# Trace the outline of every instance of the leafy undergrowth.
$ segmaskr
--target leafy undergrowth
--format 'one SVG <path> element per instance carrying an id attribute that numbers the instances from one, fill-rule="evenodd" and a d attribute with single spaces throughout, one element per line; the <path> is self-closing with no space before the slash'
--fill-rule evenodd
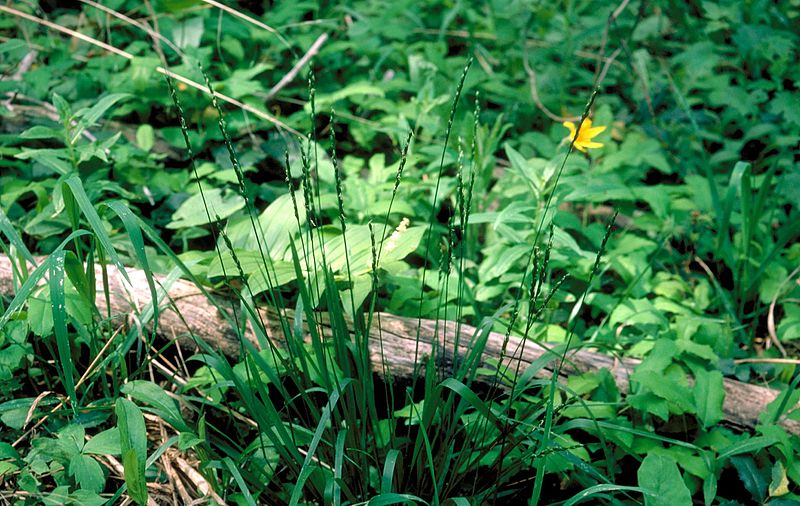
<path id="1" fill-rule="evenodd" d="M 238 504 L 654 504 L 795 504 L 800 480 L 799 441 L 776 421 L 797 421 L 797 341 L 800 337 L 800 205 L 797 1 L 783 2 L 565 2 L 351 2 L 347 7 L 306 2 L 243 3 L 230 10 L 205 1 L 83 1 L 69 8 L 50 2 L 0 6 L 0 115 L 0 243 L 13 268 L 4 287 L 0 337 L 0 495 L 9 503 L 188 503 L 195 499 Z M 467 353 L 454 358 L 444 349 L 403 358 L 418 365 L 410 372 L 375 369 L 374 345 L 380 310 L 414 320 L 458 321 L 478 327 Z M 161 316 L 176 303 L 165 295 L 180 277 L 196 284 L 215 313 L 226 315 L 236 353 L 187 332 L 204 322 L 186 321 L 186 328 L 163 330 Z M 725 423 L 722 407 L 725 377 L 783 391 L 748 432 Z M 559 368 L 569 349 L 596 348 L 623 359 L 641 359 L 624 393 L 606 368 L 559 380 L 542 372 Z M 523 369 L 498 359 L 480 360 L 490 331 L 547 343 L 555 352 Z M 146 298 L 116 314 L 108 309 L 109 285 L 141 280 L 132 290 Z M 269 305 L 282 315 L 267 325 L 256 310 Z"/>

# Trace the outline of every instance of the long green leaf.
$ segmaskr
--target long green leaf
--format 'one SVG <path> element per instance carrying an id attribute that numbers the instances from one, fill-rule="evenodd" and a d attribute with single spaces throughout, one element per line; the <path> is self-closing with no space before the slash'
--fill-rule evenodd
<path id="1" fill-rule="evenodd" d="M 118 398 L 115 405 L 115 410 L 117 418 L 117 425 L 119 429 L 120 443 L 123 459 L 125 481 L 131 498 L 140 505 L 148 504 L 148 493 L 144 476 L 147 457 L 147 443 L 146 428 L 142 412 L 134 403 L 124 398 Z"/>
<path id="2" fill-rule="evenodd" d="M 319 421 L 302 466 L 300 474 L 294 488 L 289 504 L 289 506 L 297 506 L 302 496 L 302 490 L 305 482 L 316 468 L 312 464 L 317 448 L 321 440 L 325 429 L 326 429 L 332 413 L 340 398 L 341 393 L 354 381 L 350 378 L 346 378 L 342 382 L 339 390 L 334 390 L 321 414 Z"/>
<path id="3" fill-rule="evenodd" d="M 130 283 L 130 279 L 125 268 L 115 250 L 111 242 L 110 237 L 106 231 L 101 219 L 85 192 L 83 185 L 80 179 L 77 175 L 72 175 L 63 182 L 69 187 L 76 202 L 83 213 L 90 226 L 92 231 L 103 247 L 110 259 L 119 270 L 122 276 Z"/>
<path id="4" fill-rule="evenodd" d="M 222 458 L 222 460 L 226 467 L 232 474 L 248 505 L 252 506 L 256 506 L 256 503 L 241 473 L 234 463 L 229 457 Z"/>
<path id="5" fill-rule="evenodd" d="M 52 267 L 53 259 L 52 254 L 41 263 L 29 276 L 15 295 L 2 317 L 0 317 L 0 328 L 1 330 L 14 314 L 22 305 L 29 296 L 31 292 L 44 275 Z M 61 251 L 67 243 L 78 237 L 85 235 L 89 235 L 89 232 L 80 230 L 72 233 L 66 238 L 62 242 L 54 251 L 53 253 Z"/>
<path id="6" fill-rule="evenodd" d="M 67 394 L 70 399 L 73 412 L 77 412 L 77 400 L 75 388 L 74 371 L 75 370 L 72 358 L 70 341 L 67 329 L 67 321 L 64 282 L 64 275 L 65 251 L 61 250 L 51 256 L 52 260 L 49 271 L 50 277 L 49 284 L 52 306 L 53 322 L 59 359 L 62 370 L 62 378 Z"/>
<path id="7" fill-rule="evenodd" d="M 566 502 L 562 506 L 572 506 L 600 494 L 604 494 L 608 492 L 614 492 L 618 491 L 627 492 L 637 492 L 647 496 L 651 496 L 655 495 L 652 491 L 639 487 L 608 484 L 598 484 L 600 485 L 591 486 L 576 494 Z"/>
<path id="8" fill-rule="evenodd" d="M 22 239 L 17 232 L 1 207 L 0 208 L 0 230 L 7 238 L 10 244 L 16 248 L 20 252 L 21 252 L 25 259 L 32 264 L 36 264 L 35 260 Z"/>

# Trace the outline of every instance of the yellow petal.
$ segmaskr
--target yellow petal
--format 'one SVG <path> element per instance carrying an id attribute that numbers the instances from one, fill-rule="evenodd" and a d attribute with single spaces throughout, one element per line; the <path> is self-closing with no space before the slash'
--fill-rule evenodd
<path id="1" fill-rule="evenodd" d="M 586 130 L 585 135 L 586 137 L 591 138 L 596 136 L 605 131 L 607 127 L 605 126 L 598 126 L 600 127 L 589 128 Z"/>
<path id="2" fill-rule="evenodd" d="M 580 143 L 582 144 L 581 145 L 586 148 L 600 148 L 604 146 L 604 144 L 602 143 L 590 141 L 584 141 Z"/>
<path id="3" fill-rule="evenodd" d="M 570 132 L 569 136 L 572 138 L 574 137 L 576 132 L 576 128 L 574 123 L 570 121 L 567 121 L 563 123 L 564 127 L 568 128 Z"/>

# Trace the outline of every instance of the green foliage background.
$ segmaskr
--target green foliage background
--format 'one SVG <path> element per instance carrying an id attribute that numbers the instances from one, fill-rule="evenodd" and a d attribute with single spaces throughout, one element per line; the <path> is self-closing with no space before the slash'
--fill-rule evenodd
<path id="1" fill-rule="evenodd" d="M 25 3 L 0 9 L 0 116 L 0 227 L 3 252 L 16 259 L 49 254 L 41 270 L 50 280 L 7 302 L 0 332 L 0 484 L 26 501 L 101 503 L 127 495 L 141 504 L 148 497 L 146 483 L 160 480 L 142 411 L 160 416 L 180 434 L 169 444 L 192 454 L 216 493 L 232 502 L 445 503 L 597 501 L 656 504 L 792 503 L 800 476 L 796 439 L 773 422 L 783 417 L 795 421 L 797 341 L 800 337 L 800 221 L 798 0 L 733 2 L 595 1 L 242 2 L 233 13 L 200 1 L 113 1 L 96 4 Z M 403 390 L 381 414 L 373 397 L 369 421 L 357 399 L 372 399 L 370 381 L 325 354 L 306 377 L 292 360 L 252 352 L 254 358 L 231 365 L 204 349 L 181 386 L 164 375 L 146 375 L 141 343 L 133 332 L 80 386 L 74 383 L 114 337 L 95 305 L 93 262 L 142 267 L 150 274 L 193 275 L 202 285 L 239 294 L 245 304 L 280 303 L 310 316 L 315 307 L 355 319 L 381 309 L 401 316 L 456 319 L 502 332 L 644 360 L 631 375 L 631 394 L 622 396 L 607 370 L 571 377 L 564 389 L 545 382 L 514 397 L 470 401 L 471 389 L 421 376 L 423 395 Z M 721 424 L 724 377 L 769 385 L 784 392 L 748 434 Z M 264 426 L 298 423 L 303 429 L 286 440 L 219 414 L 268 408 L 267 390 L 286 400 L 301 392 L 305 408 L 264 414 Z M 572 153 L 563 120 L 577 120 L 596 89 L 590 112 L 603 148 Z M 345 474 L 337 477 L 290 448 L 289 440 L 307 450 L 319 444 Z M 272 89 L 319 39 L 319 53 L 278 91 Z M 251 110 L 221 102 L 224 126 L 206 92 L 206 82 Z M 480 448 L 487 440 L 504 442 L 448 468 L 458 446 Z M 24 17 L 53 22 L 116 48 L 112 51 Z M 124 480 L 113 477 L 95 456 L 114 455 L 124 464 Z M 535 426 L 507 452 L 504 431 Z M 159 67 L 200 84 L 199 90 L 176 80 L 171 90 Z M 27 430 L 32 413 L 42 416 L 59 407 L 35 433 Z M 453 447 L 426 440 L 436 432 L 453 435 Z M 35 399 L 47 389 L 70 400 Z M 270 26 L 259 26 L 234 13 L 248 13 Z M 376 270 L 374 237 L 384 250 Z M 618 211 L 608 243 L 606 223 Z M 286 376 L 298 393 L 278 386 Z M 154 49 L 153 29 L 166 38 Z M 503 477 L 483 484 L 480 475 Z"/>

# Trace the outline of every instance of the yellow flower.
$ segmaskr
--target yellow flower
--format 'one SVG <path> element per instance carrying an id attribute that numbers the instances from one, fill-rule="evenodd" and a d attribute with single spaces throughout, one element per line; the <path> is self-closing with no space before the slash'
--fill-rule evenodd
<path id="1" fill-rule="evenodd" d="M 606 129 L 606 126 L 592 127 L 592 120 L 588 118 L 585 118 L 576 139 L 576 125 L 570 121 L 563 122 L 563 126 L 569 129 L 570 132 L 567 140 L 571 142 L 574 138 L 574 147 L 583 152 L 587 152 L 587 148 L 598 148 L 603 147 L 602 143 L 592 141 L 592 139 L 598 135 Z"/>

